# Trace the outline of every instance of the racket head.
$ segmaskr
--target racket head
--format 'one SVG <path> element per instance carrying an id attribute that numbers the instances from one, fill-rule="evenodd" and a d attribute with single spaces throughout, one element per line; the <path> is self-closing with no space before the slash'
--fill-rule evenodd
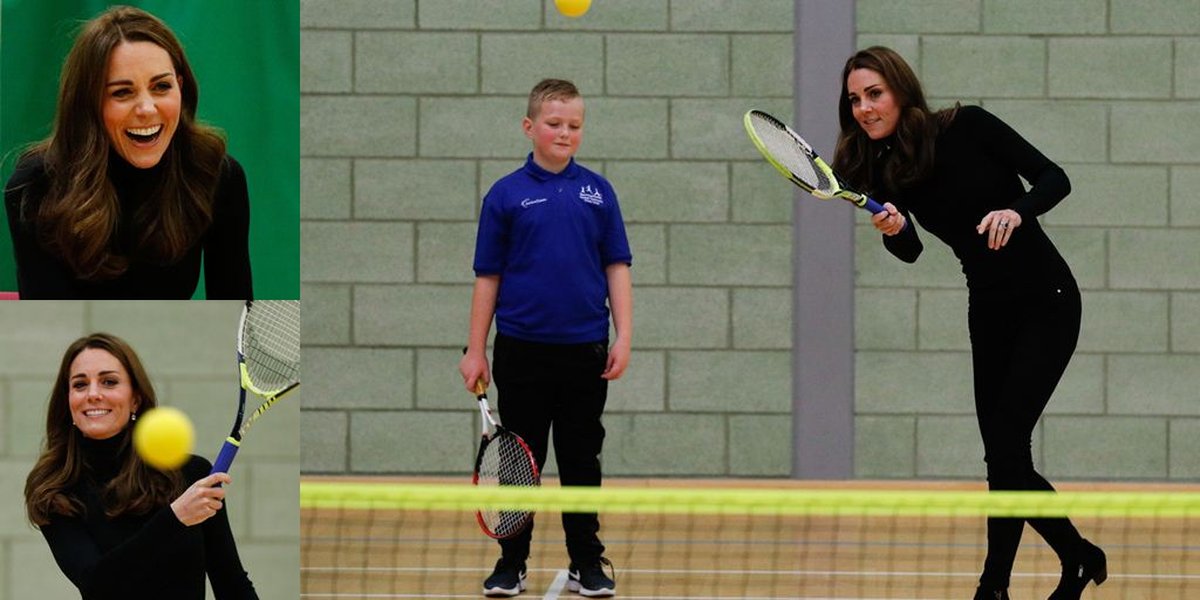
<path id="1" fill-rule="evenodd" d="M 515 434 L 500 427 L 490 439 L 482 438 L 472 484 L 482 487 L 515 486 L 534 487 L 540 486 L 540 475 L 531 450 L 524 440 Z M 533 511 L 482 508 L 477 511 L 477 519 L 484 533 L 496 539 L 504 539 L 520 534 L 530 523 L 534 515 Z"/>
<path id="2" fill-rule="evenodd" d="M 295 300 L 267 300 L 263 301 L 246 301 L 239 326 L 237 349 L 241 371 L 242 387 L 264 397 L 275 397 L 298 385 L 300 372 L 300 302 Z"/>
<path id="3" fill-rule="evenodd" d="M 486 395 L 477 385 L 477 396 L 483 421 L 480 445 L 477 453 L 473 477 L 473 485 L 484 487 L 512 486 L 535 487 L 540 485 L 540 473 L 532 450 L 521 437 L 496 423 L 491 416 Z M 527 528 L 533 517 L 534 511 L 482 508 L 476 511 L 477 520 L 483 532 L 490 537 L 500 540 L 516 536 Z"/>
<path id="4" fill-rule="evenodd" d="M 807 191 L 820 193 L 828 198 L 840 191 L 836 181 L 829 169 L 805 140 L 780 120 L 760 110 L 751 110 L 744 114 L 743 123 L 749 137 L 765 159 L 783 175 L 797 185 Z"/>

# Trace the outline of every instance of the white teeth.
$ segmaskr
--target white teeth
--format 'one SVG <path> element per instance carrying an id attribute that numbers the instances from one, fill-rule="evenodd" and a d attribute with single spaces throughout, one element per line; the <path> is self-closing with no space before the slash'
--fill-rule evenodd
<path id="1" fill-rule="evenodd" d="M 112 411 L 108 409 L 93 409 L 85 411 L 85 415 L 90 417 L 95 416 L 99 416 L 107 414 Z"/>
<path id="2" fill-rule="evenodd" d="M 131 134 L 142 136 L 149 136 L 154 134 L 160 131 L 163 125 L 160 124 L 152 127 L 142 128 L 130 128 L 126 130 Z"/>

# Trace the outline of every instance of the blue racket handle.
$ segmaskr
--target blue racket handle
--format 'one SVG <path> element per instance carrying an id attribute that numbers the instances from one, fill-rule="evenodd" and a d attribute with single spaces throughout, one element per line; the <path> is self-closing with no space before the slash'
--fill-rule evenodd
<path id="1" fill-rule="evenodd" d="M 869 197 L 866 197 L 864 208 L 874 214 L 885 212 L 886 210 L 881 204 Z M 907 230 L 908 225 L 907 219 L 904 226 L 901 231 Z"/>
<path id="2" fill-rule="evenodd" d="M 885 212 L 885 208 L 880 204 L 871 198 L 867 196 L 864 208 L 874 214 Z"/>
<path id="3" fill-rule="evenodd" d="M 209 475 L 216 473 L 227 473 L 239 449 L 239 444 L 234 440 L 227 438 L 220 451 Z"/>

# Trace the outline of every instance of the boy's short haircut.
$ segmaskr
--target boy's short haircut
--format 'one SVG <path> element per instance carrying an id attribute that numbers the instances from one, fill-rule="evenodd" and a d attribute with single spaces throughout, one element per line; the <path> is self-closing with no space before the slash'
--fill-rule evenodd
<path id="1" fill-rule="evenodd" d="M 581 97 L 579 90 L 571 81 L 559 79 L 542 79 L 530 92 L 527 110 L 527 118 L 534 119 L 538 115 L 543 104 L 552 100 L 565 101 Z"/>

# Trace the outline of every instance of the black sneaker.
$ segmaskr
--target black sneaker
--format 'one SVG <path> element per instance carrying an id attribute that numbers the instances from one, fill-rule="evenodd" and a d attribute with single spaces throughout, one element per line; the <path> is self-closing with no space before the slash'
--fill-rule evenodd
<path id="1" fill-rule="evenodd" d="M 526 567 L 524 563 L 510 563 L 501 558 L 497 562 L 492 573 L 485 581 L 483 585 L 483 595 L 490 597 L 511 597 L 516 596 L 526 589 L 525 581 L 526 577 Z"/>
<path id="2" fill-rule="evenodd" d="M 580 567 L 573 563 L 569 566 L 567 587 L 569 591 L 576 592 L 586 597 L 611 597 L 615 595 L 615 581 L 605 573 L 601 565 L 607 565 L 615 577 L 615 571 L 611 562 L 604 557 L 600 557 L 595 563 Z"/>

